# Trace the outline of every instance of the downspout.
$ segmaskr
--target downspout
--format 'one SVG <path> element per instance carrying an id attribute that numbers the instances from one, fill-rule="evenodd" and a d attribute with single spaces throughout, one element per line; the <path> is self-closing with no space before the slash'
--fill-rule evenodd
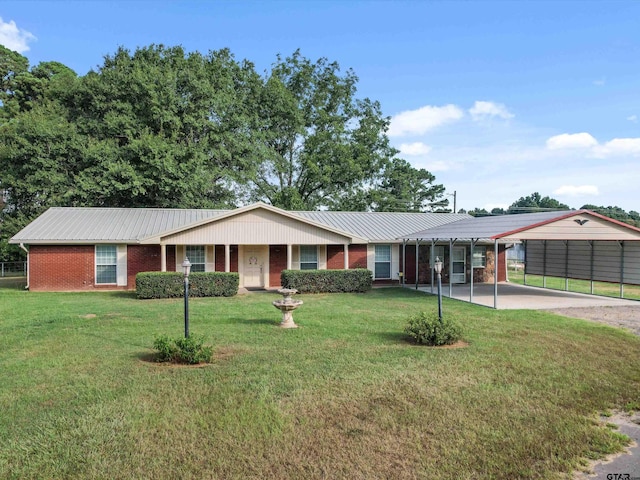
<path id="1" fill-rule="evenodd" d="M 30 268 L 29 255 L 29 250 L 25 247 L 23 243 L 20 243 L 19 246 L 26 252 L 27 256 L 27 265 L 26 272 L 27 282 L 25 288 L 27 291 L 29 288 L 29 282 L 30 278 L 29 273 Z"/>

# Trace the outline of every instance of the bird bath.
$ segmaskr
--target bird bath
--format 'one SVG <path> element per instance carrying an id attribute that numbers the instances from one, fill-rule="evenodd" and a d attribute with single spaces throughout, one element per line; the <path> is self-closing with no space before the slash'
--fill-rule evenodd
<path id="1" fill-rule="evenodd" d="M 278 292 L 284 296 L 282 300 L 273 301 L 273 305 L 282 312 L 282 320 L 280 324 L 280 328 L 297 328 L 297 326 L 293 320 L 293 311 L 304 302 L 300 300 L 293 300 L 292 295 L 299 292 L 295 289 L 284 289 L 279 289 Z"/>

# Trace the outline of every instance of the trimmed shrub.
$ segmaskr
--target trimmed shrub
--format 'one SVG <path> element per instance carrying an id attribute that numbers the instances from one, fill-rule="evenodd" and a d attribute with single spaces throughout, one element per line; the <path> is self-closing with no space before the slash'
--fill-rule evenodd
<path id="1" fill-rule="evenodd" d="M 371 289 L 372 283 L 372 274 L 370 270 L 364 269 L 352 269 L 348 270 L 283 270 L 281 274 L 281 280 L 283 288 L 292 288 L 296 289 L 301 293 L 333 293 L 356 292 L 365 292 Z"/>
<path id="2" fill-rule="evenodd" d="M 204 337 L 191 335 L 187 338 L 182 337 L 174 339 L 169 338 L 167 335 L 162 335 L 154 340 L 154 347 L 158 352 L 157 358 L 159 362 L 167 362 L 193 364 L 204 363 L 209 363 L 213 353 L 213 347 L 204 345 Z"/>
<path id="3" fill-rule="evenodd" d="M 138 299 L 148 299 L 171 298 L 184 296 L 184 275 L 179 272 L 141 272 L 136 275 L 136 293 Z M 237 294 L 239 283 L 239 274 L 234 272 L 194 272 L 189 275 L 189 297 L 233 296 Z"/>
<path id="4" fill-rule="evenodd" d="M 438 319 L 438 314 L 433 312 L 421 312 L 420 314 L 410 317 L 409 321 L 404 330 L 416 343 L 433 346 L 450 345 L 460 340 L 462 333 L 462 327 L 454 320 L 449 317 L 443 317 L 442 322 Z"/>

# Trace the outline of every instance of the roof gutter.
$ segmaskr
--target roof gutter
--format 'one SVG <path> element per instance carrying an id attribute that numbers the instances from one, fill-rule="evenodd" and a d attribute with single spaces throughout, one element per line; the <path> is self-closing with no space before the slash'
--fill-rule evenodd
<path id="1" fill-rule="evenodd" d="M 19 245 L 21 249 L 22 249 L 26 252 L 27 256 L 27 265 L 26 272 L 27 280 L 25 288 L 27 291 L 29 288 L 29 250 L 23 245 L 25 244 L 21 242 Z"/>

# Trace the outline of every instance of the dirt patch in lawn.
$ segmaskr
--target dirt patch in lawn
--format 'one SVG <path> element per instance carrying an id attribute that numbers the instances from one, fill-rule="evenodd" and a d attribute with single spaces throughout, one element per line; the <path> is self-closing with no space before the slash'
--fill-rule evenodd
<path id="1" fill-rule="evenodd" d="M 577 318 L 595 321 L 617 327 L 626 328 L 636 335 L 640 336 L 640 304 L 637 306 L 611 306 L 589 307 L 566 308 L 552 309 L 548 311 L 561 315 L 573 318 Z"/>

